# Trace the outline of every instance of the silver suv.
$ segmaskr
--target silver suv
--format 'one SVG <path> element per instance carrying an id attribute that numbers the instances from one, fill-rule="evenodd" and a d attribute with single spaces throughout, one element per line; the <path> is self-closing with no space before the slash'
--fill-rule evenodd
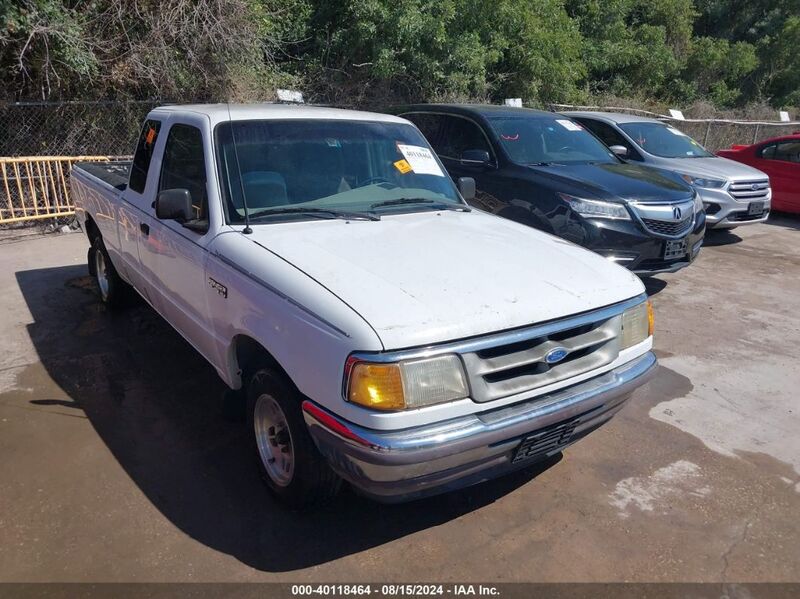
<path id="1" fill-rule="evenodd" d="M 705 207 L 707 228 L 731 229 L 741 225 L 762 222 L 768 219 L 771 201 L 771 190 L 768 175 L 747 165 L 713 155 L 693 139 L 669 124 L 653 119 L 618 113 L 569 111 L 564 114 L 579 122 L 598 137 L 620 157 L 678 173 L 698 191 Z"/>

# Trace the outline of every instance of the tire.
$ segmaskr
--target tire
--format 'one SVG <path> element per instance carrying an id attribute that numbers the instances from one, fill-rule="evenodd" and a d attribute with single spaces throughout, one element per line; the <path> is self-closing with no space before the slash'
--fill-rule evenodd
<path id="1" fill-rule="evenodd" d="M 102 302 L 112 308 L 119 308 L 123 303 L 127 285 L 119 276 L 111 261 L 102 239 L 99 234 L 94 237 L 89 255 L 90 265 L 90 270 L 94 275 L 98 291 Z"/>
<path id="2" fill-rule="evenodd" d="M 333 472 L 317 449 L 309 433 L 303 418 L 301 409 L 302 397 L 287 378 L 273 370 L 265 368 L 256 371 L 250 380 L 247 390 L 247 417 L 251 440 L 262 479 L 274 497 L 285 506 L 294 509 L 302 509 L 323 505 L 335 497 L 341 485 L 341 479 Z"/>

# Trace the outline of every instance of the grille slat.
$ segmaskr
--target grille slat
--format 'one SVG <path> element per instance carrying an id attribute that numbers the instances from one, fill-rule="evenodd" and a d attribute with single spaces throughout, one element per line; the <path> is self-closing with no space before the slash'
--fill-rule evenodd
<path id="1" fill-rule="evenodd" d="M 548 352 L 559 347 L 563 347 L 572 353 L 612 339 L 616 333 L 608 327 L 601 327 L 580 335 L 562 340 L 547 340 L 539 343 L 533 348 L 523 351 L 515 352 L 493 358 L 483 360 L 477 373 L 481 375 L 490 374 L 542 361 Z"/>
<path id="2" fill-rule="evenodd" d="M 681 221 L 674 222 L 658 220 L 654 219 L 642 218 L 643 223 L 647 229 L 656 234 L 668 236 L 679 236 L 689 231 L 693 225 L 694 219 L 692 214 L 685 219 Z"/>
<path id="3" fill-rule="evenodd" d="M 769 180 L 755 180 L 753 181 L 747 181 L 735 182 L 730 185 L 729 190 L 730 195 L 737 199 L 747 200 L 764 198 L 769 194 L 770 188 Z"/>
<path id="4" fill-rule="evenodd" d="M 525 344 L 511 343 L 493 347 L 487 350 L 462 354 L 470 382 L 473 398 L 479 402 L 489 401 L 528 391 L 569 378 L 601 367 L 613 361 L 619 355 L 619 336 L 622 316 L 618 315 L 588 325 L 570 329 L 557 330 L 545 336 L 529 340 Z M 545 359 L 548 353 L 557 348 L 564 348 L 568 353 L 562 360 L 554 364 L 548 364 Z"/>

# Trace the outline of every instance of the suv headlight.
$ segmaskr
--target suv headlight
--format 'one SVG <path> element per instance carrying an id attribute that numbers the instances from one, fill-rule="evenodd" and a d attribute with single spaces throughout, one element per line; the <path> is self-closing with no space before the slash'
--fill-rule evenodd
<path id="1" fill-rule="evenodd" d="M 452 354 L 390 363 L 381 363 L 357 360 L 348 365 L 346 399 L 351 402 L 366 407 L 379 410 L 397 410 L 412 409 L 465 398 L 469 395 L 466 378 L 460 358 Z"/>
<path id="2" fill-rule="evenodd" d="M 558 193 L 559 197 L 570 205 L 571 209 L 582 216 L 590 218 L 600 218 L 620 220 L 630 220 L 630 216 L 624 204 L 581 198 L 562 193 Z"/>
<path id="3" fill-rule="evenodd" d="M 694 195 L 694 213 L 698 213 L 704 210 L 705 208 L 704 204 L 699 194 L 695 190 Z"/>
<path id="4" fill-rule="evenodd" d="M 650 299 L 624 311 L 622 317 L 621 345 L 621 349 L 626 349 L 644 341 L 654 333 L 654 313 Z"/>
<path id="5" fill-rule="evenodd" d="M 728 181 L 718 179 L 699 177 L 694 177 L 687 174 L 679 173 L 682 179 L 691 185 L 697 187 L 709 189 L 721 189 Z"/>

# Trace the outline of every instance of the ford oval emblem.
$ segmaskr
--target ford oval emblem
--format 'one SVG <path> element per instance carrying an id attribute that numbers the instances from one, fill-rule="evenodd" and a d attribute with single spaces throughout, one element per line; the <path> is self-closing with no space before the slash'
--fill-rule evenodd
<path id="1" fill-rule="evenodd" d="M 562 347 L 558 347 L 549 351 L 545 356 L 545 362 L 550 365 L 555 364 L 561 361 L 568 355 L 569 351 Z"/>

